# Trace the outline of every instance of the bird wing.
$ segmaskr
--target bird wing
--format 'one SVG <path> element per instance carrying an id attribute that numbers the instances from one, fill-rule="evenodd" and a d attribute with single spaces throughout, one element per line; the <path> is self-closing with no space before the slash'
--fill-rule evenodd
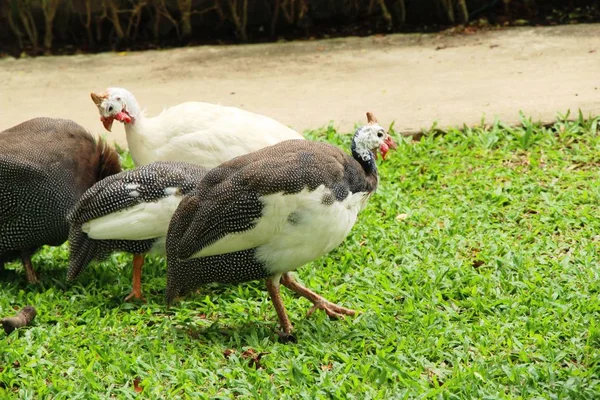
<path id="1" fill-rule="evenodd" d="M 264 237 L 242 235 L 256 226 L 257 220 L 261 217 L 262 204 L 256 195 L 249 193 L 237 192 L 233 191 L 228 193 L 223 193 L 217 201 L 199 196 L 191 196 L 184 199 L 175 213 L 171 222 L 168 234 L 173 237 L 179 237 L 178 256 L 183 259 L 189 258 L 211 244 L 219 244 L 220 253 L 202 254 L 204 255 L 227 253 L 252 248 L 260 245 Z"/>
<path id="2" fill-rule="evenodd" d="M 23 246 L 30 246 L 36 244 L 31 242 L 32 238 L 38 238 L 46 236 L 52 237 L 53 230 L 48 226 L 49 221 L 59 224 L 67 211 L 64 210 L 65 200 L 64 196 L 70 196 L 50 172 L 29 160 L 21 159 L 8 155 L 0 155 L 0 232 L 6 235 L 0 244 L 0 248 L 17 248 Z M 35 205 L 35 216 L 30 215 Z"/>
<path id="3" fill-rule="evenodd" d="M 192 190 L 208 170 L 199 166 L 173 162 L 156 162 L 105 178 L 86 191 L 69 215 L 69 220 L 72 225 L 80 225 L 90 238 L 100 240 L 114 239 L 127 240 L 144 240 L 166 235 L 168 224 L 172 215 L 184 194 Z"/>
<path id="4" fill-rule="evenodd" d="M 47 172 L 40 166 L 26 159 L 22 159 L 11 155 L 0 155 L 0 224 L 5 224 L 23 217 L 23 206 L 28 203 L 21 201 L 32 195 L 26 191 L 27 187 L 41 189 L 48 187 L 48 196 L 55 198 L 54 188 L 47 184 L 49 180 Z"/>

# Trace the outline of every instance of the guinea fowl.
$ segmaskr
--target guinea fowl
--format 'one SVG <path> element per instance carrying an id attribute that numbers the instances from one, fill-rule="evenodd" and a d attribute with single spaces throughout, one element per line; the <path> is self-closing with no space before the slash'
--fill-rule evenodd
<path id="1" fill-rule="evenodd" d="M 141 275 L 145 253 L 165 254 L 165 238 L 171 217 L 184 195 L 192 190 L 204 176 L 208 170 L 203 167 L 188 163 L 163 161 L 152 163 L 113 175 L 97 183 L 84 193 L 68 216 L 71 227 L 69 236 L 70 250 L 70 264 L 67 280 L 74 280 L 92 260 L 101 260 L 115 251 L 126 251 L 134 254 L 132 291 L 124 300 L 143 299 L 141 288 Z"/>
<path id="2" fill-rule="evenodd" d="M 369 197 L 376 189 L 378 182 L 375 155 L 378 149 L 384 158 L 389 148 L 396 148 L 394 141 L 375 120 L 371 113 L 367 113 L 368 124 L 356 130 L 351 145 L 352 157 L 331 144 L 308 141 L 286 141 L 234 159 L 210 171 L 194 190 L 181 201 L 170 222 L 166 243 L 167 259 L 167 299 L 169 303 L 201 284 L 212 282 L 233 283 L 266 278 L 267 288 L 276 309 L 282 330 L 280 334 L 283 340 L 293 340 L 292 326 L 279 293 L 280 283 L 314 303 L 309 313 L 321 308 L 331 317 L 354 315 L 355 311 L 334 304 L 298 283 L 291 275 L 291 271 L 328 253 L 340 244 L 349 233 Z"/>
<path id="3" fill-rule="evenodd" d="M 121 171 L 118 153 L 101 139 L 97 140 L 81 126 L 70 120 L 46 118 L 33 118 L 0 133 L 0 270 L 4 269 L 4 263 L 20 257 L 23 263 L 29 283 L 37 283 L 37 277 L 31 262 L 31 256 L 42 245 L 59 245 L 68 239 L 69 226 L 66 217 L 69 210 L 84 192 L 95 183 L 105 177 Z"/>
<path id="4" fill-rule="evenodd" d="M 181 161 L 193 163 L 209 168 L 213 168 L 230 159 L 285 140 L 303 138 L 299 133 L 268 117 L 246 111 L 241 109 L 200 102 L 187 102 L 167 109 L 157 116 L 150 118 L 146 117 L 132 94 L 124 88 L 108 88 L 105 93 L 99 94 L 91 93 L 92 99 L 98 108 L 104 126 L 109 132 L 115 119 L 124 123 L 129 151 L 136 166 L 144 165 L 154 161 Z"/>

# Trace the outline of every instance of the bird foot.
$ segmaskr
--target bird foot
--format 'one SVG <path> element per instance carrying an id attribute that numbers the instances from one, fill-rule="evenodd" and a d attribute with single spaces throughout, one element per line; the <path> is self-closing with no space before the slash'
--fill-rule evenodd
<path id="1" fill-rule="evenodd" d="M 322 300 L 314 303 L 313 307 L 311 307 L 307 313 L 307 317 L 311 316 L 314 312 L 318 309 L 324 310 L 329 317 L 335 319 L 344 319 L 345 315 L 353 316 L 356 315 L 356 311 L 354 310 L 343 307 L 325 300 Z"/>
<path id="2" fill-rule="evenodd" d="M 297 343 L 297 338 L 290 332 L 278 331 L 279 339 L 280 342 L 283 343 Z"/>
<path id="3" fill-rule="evenodd" d="M 129 295 L 125 297 L 124 301 L 126 302 L 133 301 L 137 301 L 146 302 L 146 300 L 142 294 L 141 291 L 137 291 L 133 290 L 132 291 Z"/>

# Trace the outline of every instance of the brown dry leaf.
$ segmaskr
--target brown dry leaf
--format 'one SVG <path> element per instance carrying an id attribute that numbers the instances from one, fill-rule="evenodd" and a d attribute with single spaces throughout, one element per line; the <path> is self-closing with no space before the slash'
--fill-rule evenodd
<path id="1" fill-rule="evenodd" d="M 332 365 L 330 362 L 329 364 L 321 365 L 322 372 L 323 371 L 331 371 L 332 369 Z"/>
<path id="2" fill-rule="evenodd" d="M 235 353 L 235 349 L 225 349 L 223 353 L 224 357 L 228 359 L 231 355 Z"/>
<path id="3" fill-rule="evenodd" d="M 260 363 L 260 361 L 263 355 L 269 354 L 270 353 L 266 352 L 257 353 L 255 349 L 249 348 L 242 353 L 242 358 L 247 359 L 249 359 L 249 366 L 253 366 L 257 369 L 263 368 L 263 367 Z"/>
<path id="4" fill-rule="evenodd" d="M 141 393 L 143 390 L 143 388 L 139 385 L 141 381 L 141 378 L 139 377 L 135 377 L 133 381 L 134 391 L 138 393 Z"/>
<path id="5" fill-rule="evenodd" d="M 242 356 L 245 359 L 253 357 L 255 357 L 257 353 L 254 349 L 250 348 L 248 349 L 243 351 Z"/>

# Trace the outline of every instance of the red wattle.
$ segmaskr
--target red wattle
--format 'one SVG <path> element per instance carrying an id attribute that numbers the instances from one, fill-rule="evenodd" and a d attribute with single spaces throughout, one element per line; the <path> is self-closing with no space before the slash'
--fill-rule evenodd
<path id="1" fill-rule="evenodd" d="M 128 123 L 132 122 L 131 121 L 131 117 L 125 112 L 121 111 L 115 115 L 115 119 L 116 119 L 121 122 Z"/>
<path id="2" fill-rule="evenodd" d="M 389 150 L 389 146 L 385 143 L 383 143 L 382 145 L 381 143 L 379 150 L 381 154 L 382 159 L 385 160 L 386 155 Z"/>

